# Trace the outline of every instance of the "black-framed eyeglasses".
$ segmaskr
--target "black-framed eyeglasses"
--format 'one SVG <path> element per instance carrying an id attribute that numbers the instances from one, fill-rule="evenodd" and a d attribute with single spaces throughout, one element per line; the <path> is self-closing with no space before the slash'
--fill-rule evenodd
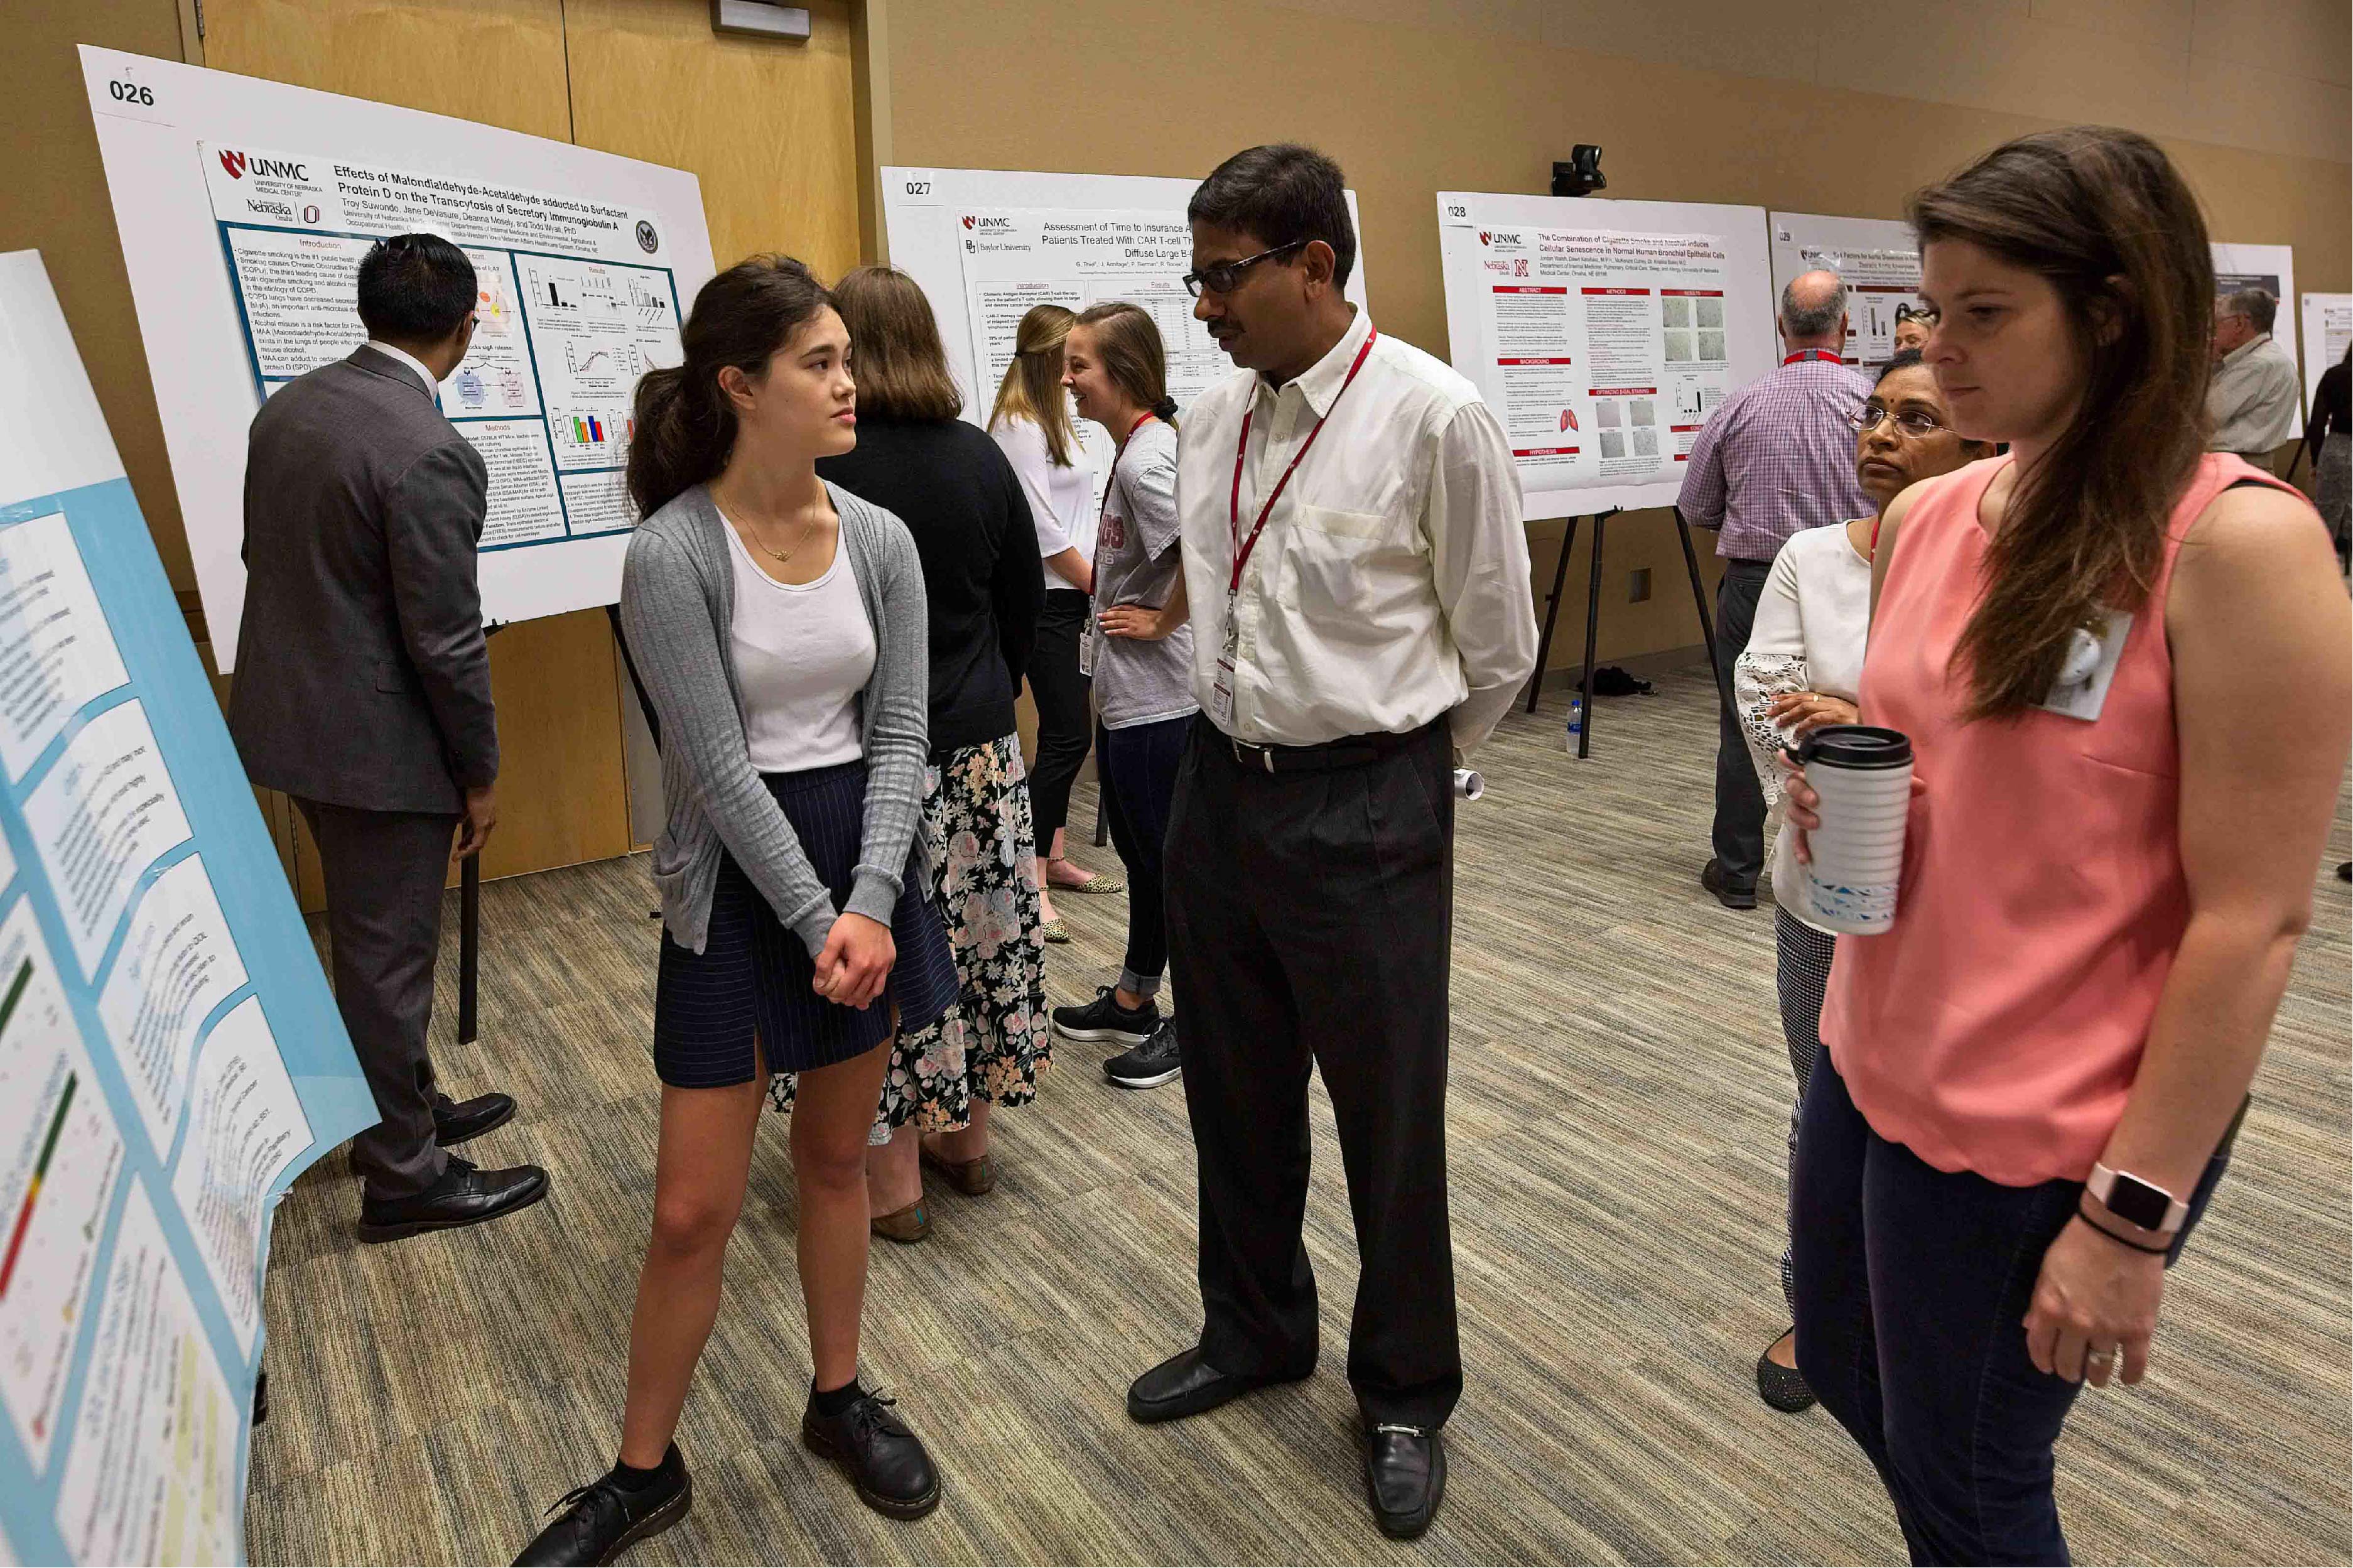
<path id="1" fill-rule="evenodd" d="M 1311 241 L 1303 239 L 1276 247 L 1242 259 L 1217 262 L 1183 276 L 1181 280 L 1191 298 L 1198 299 L 1205 290 L 1221 295 L 1233 291 L 1248 270 L 1261 262 L 1302 248 Z"/>
<path id="2" fill-rule="evenodd" d="M 1908 438 L 1924 438 L 1947 426 L 1915 408 L 1894 413 L 1874 400 L 1865 404 L 1847 416 L 1847 423 L 1860 434 L 1866 435 L 1876 431 L 1892 415 L 1898 431 Z"/>

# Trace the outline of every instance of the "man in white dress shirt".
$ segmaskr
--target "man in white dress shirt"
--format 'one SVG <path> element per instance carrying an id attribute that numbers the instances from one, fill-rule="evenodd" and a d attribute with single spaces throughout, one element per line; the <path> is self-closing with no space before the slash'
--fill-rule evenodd
<path id="1" fill-rule="evenodd" d="M 1301 1237 L 1309 1172 L 1308 1074 L 1320 1067 L 1335 1109 L 1362 1262 L 1347 1368 L 1364 1418 L 1367 1489 L 1378 1526 L 1403 1539 L 1426 1530 L 1444 1489 L 1440 1427 L 1461 1391 L 1446 1187 L 1445 1119 L 1455 758 L 1488 736 L 1533 668 L 1535 634 L 1520 488 L 1504 434 L 1471 384 L 1431 356 L 1384 334 L 1343 295 L 1356 246 L 1337 164 L 1302 146 L 1262 146 L 1228 159 L 1191 198 L 1196 314 L 1242 371 L 1203 394 L 1183 418 L 1176 490 L 1200 713 L 1181 764 L 1166 846 L 1172 980 L 1186 999 L 1185 1080 L 1199 1172 L 1199 1273 L 1206 1321 L 1200 1342 L 1135 1380 L 1127 1403 L 1139 1422 L 1198 1415 L 1254 1387 L 1306 1376 L 1318 1357 L 1315 1284 Z"/>

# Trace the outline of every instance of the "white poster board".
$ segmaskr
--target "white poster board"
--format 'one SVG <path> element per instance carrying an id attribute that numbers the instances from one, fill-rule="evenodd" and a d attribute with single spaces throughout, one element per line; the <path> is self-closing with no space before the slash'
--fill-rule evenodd
<path id="1" fill-rule="evenodd" d="M 1706 417 L 1733 390 L 1773 368 L 1776 344 L 1765 211 L 1760 207 L 1442 192 L 1437 197 L 1452 366 L 1477 384 L 1511 438 L 1530 519 L 1673 504 L 1690 448 Z"/>
<path id="2" fill-rule="evenodd" d="M 2308 412 L 2317 395 L 2318 382 L 2327 370 L 2344 360 L 2348 345 L 2353 345 L 2353 293 L 2307 293 L 2301 296 L 2302 335 L 2306 408 Z"/>
<path id="3" fill-rule="evenodd" d="M 2211 242 L 2211 249 L 2218 299 L 2240 288 L 2263 287 L 2279 301 L 2281 308 L 2274 324 L 2274 338 L 2294 357 L 2298 357 L 2298 345 L 2287 310 L 2288 302 L 2296 300 L 2293 251 L 2288 246 Z"/>
<path id="4" fill-rule="evenodd" d="M 244 591 L 242 490 L 247 427 L 261 398 L 291 376 L 346 353 L 364 337 L 353 309 L 357 262 L 375 237 L 414 229 L 438 232 L 468 248 L 480 279 L 475 348 L 442 389 L 443 408 L 484 455 L 491 479 L 480 569 L 484 617 L 499 623 L 612 603 L 633 514 L 620 489 L 633 383 L 648 364 L 677 362 L 679 317 L 713 269 L 698 183 L 693 174 L 465 121 L 85 46 L 85 80 L 215 655 L 225 673 L 233 663 Z"/>
<path id="5" fill-rule="evenodd" d="M 1849 289 L 1847 362 L 1865 365 L 1883 365 L 1894 354 L 1893 334 L 1898 305 L 1919 306 L 1920 261 L 1910 226 L 1903 221 L 1775 212 L 1770 214 L 1772 280 L 1776 300 L 1793 277 L 1821 268 L 1837 272 Z"/>
<path id="6" fill-rule="evenodd" d="M 1105 300 L 1129 300 L 1149 311 L 1161 328 L 1167 358 L 1169 393 L 1182 406 L 1234 368 L 1197 320 L 1180 278 L 1190 269 L 1190 235 L 1185 213 L 1198 179 L 934 168 L 883 168 L 885 237 L 891 262 L 921 286 L 937 318 L 951 371 L 965 397 L 965 417 L 984 426 L 1010 356 L 1014 335 L 1027 310 L 1050 301 L 1076 310 Z M 1108 437 L 1099 426 L 1082 423 L 1082 439 L 1100 477 L 1108 469 Z M 1367 305 L 1362 243 L 1345 295 L 1360 306 Z M 1347 193 L 1352 221 L 1357 213 L 1355 192 Z"/>

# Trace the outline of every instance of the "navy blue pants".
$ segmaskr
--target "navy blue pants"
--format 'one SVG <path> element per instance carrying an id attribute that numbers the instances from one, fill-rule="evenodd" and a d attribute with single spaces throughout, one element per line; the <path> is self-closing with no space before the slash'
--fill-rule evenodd
<path id="1" fill-rule="evenodd" d="M 1178 765 L 1194 720 L 1189 714 L 1117 729 L 1098 728 L 1096 746 L 1101 797 L 1112 839 L 1129 874 L 1129 927 L 1121 985 L 1146 997 L 1156 994 L 1167 963 L 1168 942 L 1164 891 L 1165 848 Z"/>
<path id="2" fill-rule="evenodd" d="M 1915 1563 L 2063 1563 L 2070 1560 L 2052 1494 L 2053 1447 L 2081 1387 L 2033 1367 L 2022 1326 L 2046 1248 L 2078 1206 L 2082 1184 L 2061 1180 L 2024 1188 L 2002 1186 L 1969 1172 L 1944 1173 L 1871 1131 L 1825 1049 L 1815 1062 L 1803 1103 L 1791 1184 L 1797 1362 L 1809 1384 L 1880 1471 Z M 2227 1163 L 2227 1150 L 2214 1157 L 2192 1198 L 2185 1240 Z"/>

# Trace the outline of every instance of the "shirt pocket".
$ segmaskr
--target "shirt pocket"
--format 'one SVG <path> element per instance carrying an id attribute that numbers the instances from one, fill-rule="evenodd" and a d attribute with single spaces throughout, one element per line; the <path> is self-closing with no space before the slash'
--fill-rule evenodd
<path id="1" fill-rule="evenodd" d="M 1300 505 L 1293 513 L 1289 552 L 1298 608 L 1311 615 L 1320 611 L 1357 619 L 1378 616 L 1398 598 L 1410 594 L 1410 580 L 1404 573 L 1418 555 L 1403 521 L 1392 515 Z M 1326 626 L 1327 634 L 1344 629 Z"/>

